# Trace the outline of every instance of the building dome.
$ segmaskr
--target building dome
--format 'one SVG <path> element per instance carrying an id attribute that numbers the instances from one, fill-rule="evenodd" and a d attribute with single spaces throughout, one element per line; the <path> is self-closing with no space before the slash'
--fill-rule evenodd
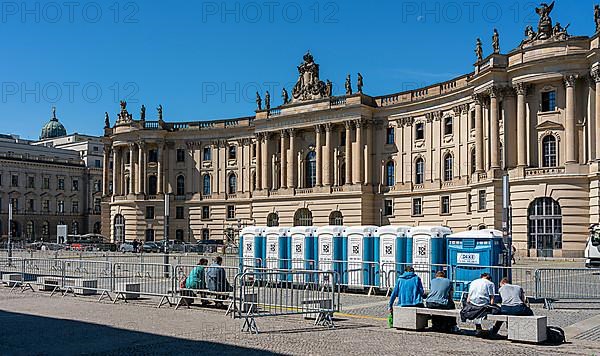
<path id="1" fill-rule="evenodd" d="M 66 136 L 67 134 L 65 127 L 60 123 L 56 117 L 56 110 L 57 109 L 53 108 L 53 116 L 48 123 L 46 123 L 42 129 L 40 136 L 40 140 L 42 140 Z"/>

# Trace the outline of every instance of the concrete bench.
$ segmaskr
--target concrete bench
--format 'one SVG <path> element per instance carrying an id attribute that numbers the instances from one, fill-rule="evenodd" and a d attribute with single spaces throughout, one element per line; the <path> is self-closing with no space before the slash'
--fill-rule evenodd
<path id="1" fill-rule="evenodd" d="M 125 283 L 118 286 L 116 291 L 117 293 L 121 298 L 121 299 L 128 300 L 139 299 L 140 297 L 141 285 L 140 283 Z M 115 301 L 117 300 L 116 298 Z"/>
<path id="2" fill-rule="evenodd" d="M 37 277 L 36 282 L 39 291 L 54 291 L 58 288 L 59 288 L 61 281 L 62 277 L 46 276 L 39 276 L 41 277 Z"/>
<path id="3" fill-rule="evenodd" d="M 2 283 L 11 288 L 23 282 L 22 275 L 18 273 L 7 273 L 2 275 Z"/>
<path id="4" fill-rule="evenodd" d="M 78 278 L 74 280 L 73 294 L 82 295 L 94 295 L 98 293 L 98 279 L 90 279 Z"/>
<path id="5" fill-rule="evenodd" d="M 508 331 L 508 339 L 512 341 L 539 343 L 546 341 L 547 337 L 546 333 L 547 321 L 547 316 L 521 316 L 499 315 L 488 315 L 485 320 L 496 321 L 502 321 L 506 323 Z M 460 310 L 447 310 L 407 307 L 401 307 L 395 306 L 393 310 L 393 324 L 394 328 L 412 330 L 423 330 L 428 326 L 428 322 L 432 316 L 442 316 L 460 318 Z"/>

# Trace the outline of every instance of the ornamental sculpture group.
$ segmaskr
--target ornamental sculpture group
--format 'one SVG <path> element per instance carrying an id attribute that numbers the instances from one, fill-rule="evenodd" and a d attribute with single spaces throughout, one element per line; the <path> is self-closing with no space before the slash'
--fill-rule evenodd
<path id="1" fill-rule="evenodd" d="M 299 75 L 298 79 L 292 90 L 291 97 L 285 88 L 282 89 L 281 97 L 284 105 L 292 103 L 329 98 L 333 96 L 333 84 L 330 80 L 322 81 L 319 76 L 319 65 L 315 62 L 311 53 L 307 52 L 303 57 L 303 62 L 297 67 Z M 345 83 L 345 95 L 353 95 L 351 77 L 348 73 Z M 271 110 L 271 102 L 270 93 L 267 91 L 264 98 L 264 110 Z M 363 93 L 363 76 L 359 72 L 357 75 L 357 87 L 358 93 Z M 263 99 L 258 91 L 256 93 L 256 104 L 258 112 L 263 110 Z"/>

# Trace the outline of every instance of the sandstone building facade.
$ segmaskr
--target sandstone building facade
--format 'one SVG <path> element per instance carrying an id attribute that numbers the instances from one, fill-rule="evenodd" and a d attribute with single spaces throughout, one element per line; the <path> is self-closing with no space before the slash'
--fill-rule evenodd
<path id="1" fill-rule="evenodd" d="M 362 76 L 354 94 L 348 81 L 346 95 L 332 96 L 330 83 L 319 80 L 319 67 L 308 53 L 298 68 L 299 79 L 291 94 L 283 93 L 285 104 L 272 108 L 268 97 L 256 99 L 259 107 L 253 116 L 216 121 L 165 122 L 159 107 L 159 121 L 146 121 L 145 109 L 136 121 L 123 103 L 116 124 L 105 127 L 104 187 L 104 223 L 115 241 L 164 238 L 164 198 L 170 199 L 170 238 L 184 240 L 219 239 L 245 225 L 425 225 L 446 225 L 455 230 L 502 227 L 502 175 L 506 172 L 510 177 L 513 223 L 513 239 L 521 255 L 582 257 L 589 224 L 599 222 L 600 126 L 600 35 L 574 37 L 553 25 L 547 13 L 517 48 L 505 54 L 499 52 L 497 36 L 494 40 L 494 53 L 484 58 L 480 48 L 473 72 L 448 81 L 415 90 L 374 97 L 362 93 Z"/>

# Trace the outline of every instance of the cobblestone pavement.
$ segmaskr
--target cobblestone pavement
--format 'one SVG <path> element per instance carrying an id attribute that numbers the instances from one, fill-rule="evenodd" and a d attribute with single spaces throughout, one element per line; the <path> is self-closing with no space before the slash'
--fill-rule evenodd
<path id="1" fill-rule="evenodd" d="M 259 354 L 333 354 L 424 355 L 480 355 L 484 354 L 513 355 L 554 355 L 561 354 L 584 355 L 600 354 L 600 345 L 596 342 L 577 340 L 559 347 L 516 344 L 503 340 L 486 340 L 464 335 L 445 335 L 427 332 L 411 332 L 386 329 L 384 319 L 385 311 L 377 317 L 369 315 L 347 316 L 363 309 L 386 307 L 385 297 L 353 295 L 343 297 L 347 312 L 337 317 L 337 328 L 332 330 L 313 326 L 312 322 L 298 317 L 278 317 L 257 319 L 260 335 L 250 335 L 240 332 L 241 321 L 225 317 L 223 310 L 193 308 L 193 309 L 154 308 L 154 301 L 114 304 L 99 302 L 87 297 L 53 297 L 41 292 L 9 293 L 7 288 L 0 289 L 0 355 L 54 354 L 129 355 L 176 355 L 197 353 L 238 355 Z M 550 316 L 560 321 L 563 316 Z M 578 319 L 584 318 L 585 310 Z"/>

